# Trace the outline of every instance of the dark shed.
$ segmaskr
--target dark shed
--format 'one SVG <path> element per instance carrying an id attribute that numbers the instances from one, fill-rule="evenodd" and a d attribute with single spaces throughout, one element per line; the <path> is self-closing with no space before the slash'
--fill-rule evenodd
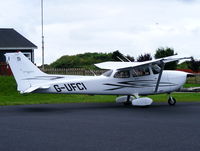
<path id="1" fill-rule="evenodd" d="M 6 59 L 4 55 L 5 53 L 14 52 L 20 51 L 33 62 L 34 62 L 34 49 L 37 49 L 37 46 L 23 36 L 15 30 L 11 28 L 0 28 L 0 66 L 1 66 L 0 70 L 0 74 L 7 72 L 3 70 L 5 70 Z"/>

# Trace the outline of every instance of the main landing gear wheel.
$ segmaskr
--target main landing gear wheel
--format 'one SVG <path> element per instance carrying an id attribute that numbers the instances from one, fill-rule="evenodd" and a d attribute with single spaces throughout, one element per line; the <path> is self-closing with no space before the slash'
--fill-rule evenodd
<path id="1" fill-rule="evenodd" d="M 175 98 L 170 96 L 168 100 L 168 104 L 171 106 L 174 106 L 176 103 L 176 99 Z"/>

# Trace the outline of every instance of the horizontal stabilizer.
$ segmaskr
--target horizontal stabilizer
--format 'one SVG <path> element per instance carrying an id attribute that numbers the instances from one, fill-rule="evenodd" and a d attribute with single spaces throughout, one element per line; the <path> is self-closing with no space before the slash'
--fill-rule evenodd
<path id="1" fill-rule="evenodd" d="M 49 86 L 33 86 L 24 91 L 19 92 L 21 93 L 30 93 L 38 89 L 47 89 L 51 87 Z"/>

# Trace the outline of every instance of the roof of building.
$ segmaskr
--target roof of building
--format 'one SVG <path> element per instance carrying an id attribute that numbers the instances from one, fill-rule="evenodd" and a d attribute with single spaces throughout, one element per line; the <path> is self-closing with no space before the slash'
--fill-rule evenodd
<path id="1" fill-rule="evenodd" d="M 0 28 L 0 49 L 35 49 L 38 47 L 19 33 L 13 29 L 11 28 Z"/>

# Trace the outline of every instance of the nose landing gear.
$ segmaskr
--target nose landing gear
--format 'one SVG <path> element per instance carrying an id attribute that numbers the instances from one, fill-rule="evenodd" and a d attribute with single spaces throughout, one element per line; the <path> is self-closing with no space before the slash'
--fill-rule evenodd
<path id="1" fill-rule="evenodd" d="M 176 103 L 176 99 L 174 97 L 170 96 L 169 95 L 168 103 L 170 106 L 174 106 Z"/>

